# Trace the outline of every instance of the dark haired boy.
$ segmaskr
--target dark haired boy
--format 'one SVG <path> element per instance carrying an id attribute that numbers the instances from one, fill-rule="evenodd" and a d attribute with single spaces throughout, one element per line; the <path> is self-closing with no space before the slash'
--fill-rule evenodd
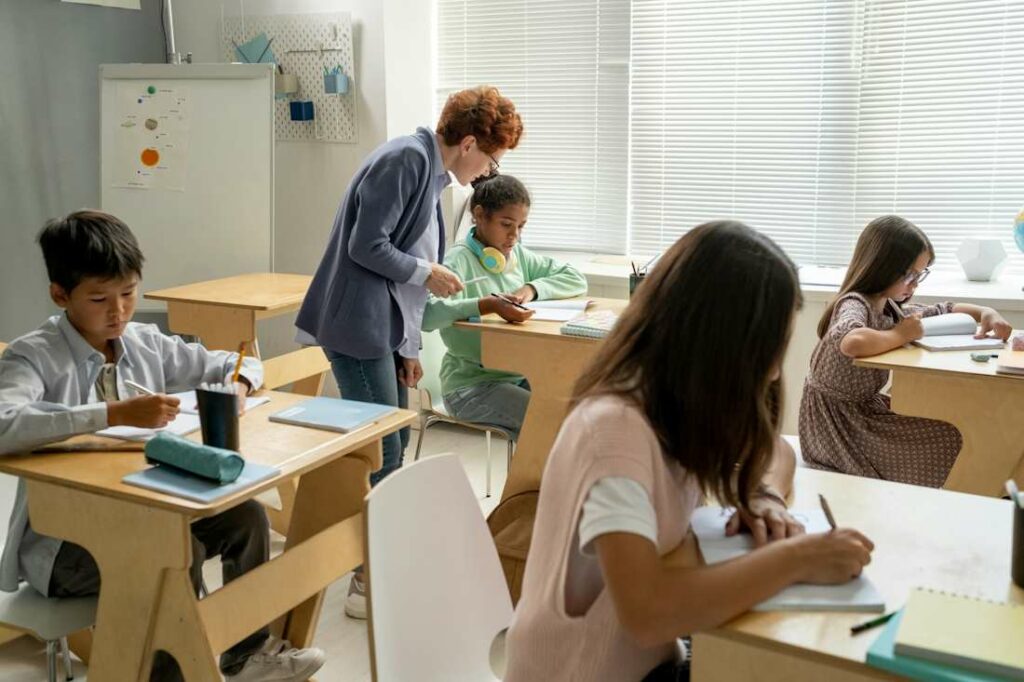
<path id="1" fill-rule="evenodd" d="M 211 350 L 162 333 L 156 326 L 132 322 L 144 258 L 130 229 L 114 215 L 85 209 L 48 222 L 38 236 L 50 281 L 50 296 L 64 312 L 49 318 L 40 328 L 13 341 L 0 358 L 0 454 L 25 451 L 40 445 L 116 425 L 156 428 L 167 425 L 178 413 L 178 399 L 166 394 L 191 389 L 203 382 L 225 382 L 232 374 L 237 354 Z M 7 538 L 0 563 L 0 590 L 15 591 L 22 579 L 44 595 L 55 597 L 81 596 L 99 593 L 100 574 L 93 558 L 83 547 L 36 533 L 31 527 L 24 484 L 20 480 Z M 258 502 L 251 500 L 213 517 L 192 524 L 193 556 L 222 555 L 225 583 L 269 560 L 269 530 L 265 512 Z M 272 639 L 265 627 L 225 652 L 220 661 L 228 680 L 246 682 L 257 680 L 305 680 L 321 666 L 325 657 L 318 649 L 296 650 Z M 155 658 L 152 679 L 182 679 L 171 657 L 161 651 Z M 260 361 L 247 357 L 240 372 L 247 391 L 260 387 L 263 378 Z M 152 389 L 156 394 L 136 396 L 125 384 L 129 380 Z M 200 560 L 191 567 L 193 584 L 198 589 L 202 566 Z"/>

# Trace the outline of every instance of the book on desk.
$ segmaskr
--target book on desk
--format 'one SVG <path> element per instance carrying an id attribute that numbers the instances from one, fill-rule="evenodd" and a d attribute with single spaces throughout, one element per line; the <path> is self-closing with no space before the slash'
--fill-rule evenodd
<path id="1" fill-rule="evenodd" d="M 921 320 L 925 335 L 912 343 L 929 351 L 984 350 L 1000 349 L 1004 347 L 1004 343 L 1000 338 L 988 337 L 979 339 L 975 338 L 978 328 L 978 324 L 971 316 L 964 313 L 951 313 L 926 317 Z"/>

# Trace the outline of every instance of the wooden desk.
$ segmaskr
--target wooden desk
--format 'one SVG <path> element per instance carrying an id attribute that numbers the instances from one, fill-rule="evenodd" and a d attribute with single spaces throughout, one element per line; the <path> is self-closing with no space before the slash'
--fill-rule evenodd
<path id="1" fill-rule="evenodd" d="M 291 393 L 270 392 L 271 402 L 242 416 L 241 446 L 246 459 L 280 468 L 280 475 L 213 503 L 203 504 L 123 484 L 123 476 L 146 467 L 142 452 L 85 452 L 0 457 L 0 471 L 25 478 L 32 527 L 42 533 L 78 543 L 90 551 L 100 567 L 102 582 L 88 676 L 100 682 L 147 681 L 154 651 L 162 648 L 176 657 L 187 681 L 220 682 L 217 655 L 263 625 L 283 616 L 283 636 L 299 648 L 312 644 L 325 587 L 363 561 L 362 503 L 369 489 L 369 474 L 382 465 L 381 438 L 415 421 L 415 413 L 405 410 L 349 435 L 269 422 L 267 416 L 305 398 Z M 302 475 L 284 553 L 200 600 L 195 597 L 189 578 L 191 559 L 190 522 L 220 513 L 298 474 Z"/>
<path id="2" fill-rule="evenodd" d="M 874 357 L 856 360 L 858 366 L 890 370 L 892 374 L 892 410 L 902 414 L 941 420 L 953 424 L 963 436 L 962 449 L 944 485 L 946 489 L 992 496 L 1002 496 L 1004 482 L 1011 477 L 1024 484 L 1024 378 L 996 374 L 994 359 L 986 364 L 970 360 L 970 351 L 931 352 L 915 347 L 898 349 Z"/>
<path id="3" fill-rule="evenodd" d="M 574 383 L 601 343 L 599 339 L 570 336 L 559 334 L 560 322 L 531 321 L 521 324 L 510 324 L 495 316 L 488 316 L 479 322 L 458 322 L 456 326 L 481 332 L 481 360 L 485 367 L 518 373 L 526 377 L 531 385 L 531 396 L 510 472 L 503 491 L 502 500 L 523 491 L 538 489 L 542 472 L 551 447 L 566 414 Z M 588 312 L 606 309 L 620 313 L 629 301 L 618 299 L 594 299 Z"/>
<path id="4" fill-rule="evenodd" d="M 816 508 L 818 492 L 826 495 L 840 525 L 859 529 L 877 545 L 866 573 L 885 597 L 887 610 L 902 607 L 913 587 L 927 587 L 1024 605 L 1024 590 L 1013 586 L 1010 577 L 1012 510 L 1010 501 L 799 468 L 796 475 L 794 508 Z M 865 665 L 866 651 L 881 630 L 876 629 L 851 637 L 849 627 L 870 618 L 870 614 L 753 612 L 740 616 L 719 629 L 694 636 L 693 682 L 731 682 L 738 680 L 802 682 L 900 679 Z M 687 562 L 696 561 L 696 550 L 692 536 L 672 560 Z"/>

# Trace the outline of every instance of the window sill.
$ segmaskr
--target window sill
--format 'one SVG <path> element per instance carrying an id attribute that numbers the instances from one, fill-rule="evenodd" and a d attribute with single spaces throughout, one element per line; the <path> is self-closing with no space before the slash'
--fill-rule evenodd
<path id="1" fill-rule="evenodd" d="M 938 271 L 932 273 L 919 288 L 914 300 L 921 303 L 948 301 L 988 306 L 1001 311 L 1024 312 L 1023 277 L 1003 275 L 999 280 L 988 282 L 973 282 L 966 280 L 959 271 Z M 543 254 L 574 265 L 586 276 L 591 286 L 604 291 L 613 291 L 624 299 L 628 293 L 628 280 L 631 269 L 630 262 L 627 256 L 544 250 L 537 251 Z M 830 300 L 837 292 L 845 271 L 844 268 L 803 266 L 800 272 L 803 293 L 806 300 L 825 302 Z"/>

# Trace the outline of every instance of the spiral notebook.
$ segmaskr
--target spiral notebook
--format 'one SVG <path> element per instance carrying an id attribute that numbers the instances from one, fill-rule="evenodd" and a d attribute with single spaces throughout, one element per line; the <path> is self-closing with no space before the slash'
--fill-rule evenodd
<path id="1" fill-rule="evenodd" d="M 617 320 L 618 316 L 613 311 L 603 310 L 586 314 L 569 321 L 560 328 L 560 333 L 564 335 L 598 338 L 603 338 L 608 335 Z"/>
<path id="2" fill-rule="evenodd" d="M 909 597 L 896 638 L 894 650 L 897 655 L 914 657 L 1015 680 L 1024 680 L 1024 605 L 1007 604 L 972 598 L 967 596 L 916 588 Z"/>
<path id="3" fill-rule="evenodd" d="M 1000 682 L 1003 678 L 910 656 L 902 656 L 895 653 L 894 649 L 896 636 L 902 622 L 903 613 L 899 612 L 888 622 L 881 633 L 868 649 L 866 658 L 868 665 L 897 674 L 903 677 L 922 682 Z"/>

